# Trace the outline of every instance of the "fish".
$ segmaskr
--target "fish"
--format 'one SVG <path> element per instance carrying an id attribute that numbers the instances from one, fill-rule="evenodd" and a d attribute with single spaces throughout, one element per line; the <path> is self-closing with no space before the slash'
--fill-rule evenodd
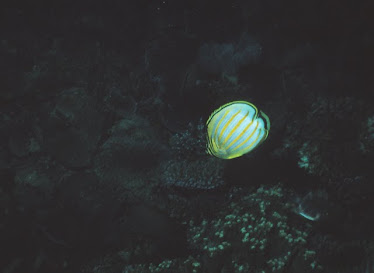
<path id="1" fill-rule="evenodd" d="M 312 191 L 308 192 L 305 196 L 298 196 L 294 197 L 290 203 L 292 207 L 292 211 L 298 215 L 310 221 L 318 221 L 322 219 L 325 223 L 330 213 L 331 215 L 334 210 L 334 207 L 330 201 L 329 201 L 327 192 L 323 190 L 316 191 Z"/>
<path id="2" fill-rule="evenodd" d="M 270 121 L 268 116 L 261 111 L 259 111 L 255 105 L 246 101 L 233 101 L 223 105 L 211 113 L 206 123 L 207 133 L 207 147 L 206 152 L 209 154 L 222 159 L 231 159 L 239 157 L 250 152 L 260 145 L 268 136 L 270 128 Z"/>

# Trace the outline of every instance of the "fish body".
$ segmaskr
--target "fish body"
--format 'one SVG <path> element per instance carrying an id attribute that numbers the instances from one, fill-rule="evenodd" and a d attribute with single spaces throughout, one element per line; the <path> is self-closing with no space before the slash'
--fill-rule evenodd
<path id="1" fill-rule="evenodd" d="M 223 159 L 230 159 L 239 157 L 251 151 L 257 147 L 267 138 L 270 128 L 270 121 L 266 114 L 258 110 L 256 106 L 249 102 L 243 101 L 233 101 L 222 106 L 215 110 L 210 116 L 207 121 L 207 153 Z"/>

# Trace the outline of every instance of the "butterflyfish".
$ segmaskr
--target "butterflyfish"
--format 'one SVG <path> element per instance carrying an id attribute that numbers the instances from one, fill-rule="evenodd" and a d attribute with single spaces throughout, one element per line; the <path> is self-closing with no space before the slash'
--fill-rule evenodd
<path id="1" fill-rule="evenodd" d="M 251 151 L 257 147 L 267 138 L 270 128 L 270 121 L 267 115 L 261 111 L 258 110 L 256 106 L 249 102 L 243 101 L 233 101 L 222 106 L 217 109 L 211 114 L 206 123 L 207 127 L 207 153 L 222 159 L 230 159 L 239 157 Z"/>

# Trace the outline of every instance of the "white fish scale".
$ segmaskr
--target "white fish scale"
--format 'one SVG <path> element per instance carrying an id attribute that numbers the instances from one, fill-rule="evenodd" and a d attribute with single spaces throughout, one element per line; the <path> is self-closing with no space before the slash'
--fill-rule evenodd
<path id="1" fill-rule="evenodd" d="M 252 122 L 252 123 L 247 129 L 243 135 L 237 140 L 236 140 L 235 144 L 230 147 L 229 148 L 229 152 L 234 152 L 240 144 L 240 149 L 242 149 L 247 146 L 251 144 L 256 138 L 256 137 L 258 134 L 258 129 L 256 134 L 255 130 L 258 123 L 258 120 L 253 121 L 251 120 L 246 120 L 246 125 L 247 125 Z M 246 128 L 244 127 L 239 130 L 241 131 L 237 130 L 237 135 L 238 135 Z M 252 134 L 252 135 L 250 138 L 249 136 Z"/>
<path id="2" fill-rule="evenodd" d="M 263 139 L 264 135 L 265 134 L 263 129 L 260 126 L 260 129 L 257 129 L 254 133 L 246 142 L 247 143 L 243 145 L 242 148 L 244 151 L 244 153 L 247 153 L 254 149 Z M 258 123 L 258 121 L 255 122 Z"/>
<path id="3" fill-rule="evenodd" d="M 255 113 L 256 112 L 252 109 L 236 109 L 233 106 L 229 106 L 231 107 L 227 107 L 227 111 L 231 111 L 230 112 L 219 125 L 219 129 L 217 131 L 216 139 L 217 143 L 218 141 L 217 137 L 221 134 L 225 126 L 236 113 L 238 113 L 236 116 L 230 123 L 223 133 L 226 137 L 240 120 L 244 117 L 247 112 L 249 112 L 249 114 L 246 120 L 252 120 Z M 217 124 L 222 118 L 224 114 L 223 112 L 217 119 L 218 120 Z M 233 111 L 229 108 L 234 108 Z"/>

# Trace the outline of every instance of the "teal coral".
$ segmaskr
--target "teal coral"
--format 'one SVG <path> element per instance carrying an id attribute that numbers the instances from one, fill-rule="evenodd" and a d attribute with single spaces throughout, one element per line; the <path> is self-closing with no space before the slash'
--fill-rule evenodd
<path id="1" fill-rule="evenodd" d="M 204 254 L 213 260 L 217 259 L 221 259 L 225 260 L 225 268 L 231 272 L 280 272 L 283 270 L 292 268 L 295 260 L 303 260 L 302 265 L 300 270 L 314 264 L 317 269 L 317 263 L 312 255 L 306 255 L 310 253 L 306 246 L 308 234 L 308 230 L 307 226 L 300 228 L 290 225 L 286 209 L 283 202 L 283 193 L 281 187 L 273 187 L 268 189 L 261 187 L 256 192 L 251 193 L 237 201 L 233 202 L 229 205 L 228 209 L 219 213 L 216 218 L 209 220 L 205 219 L 198 223 L 191 221 L 189 223 L 189 238 L 190 244 L 203 250 Z M 250 271 L 255 269 L 258 271 Z"/>
<path id="2" fill-rule="evenodd" d="M 361 129 L 360 140 L 360 144 L 359 142 L 361 152 L 366 155 L 368 154 L 372 154 L 374 150 L 374 115 L 370 116 L 369 116 L 364 124 Z"/>
<path id="3" fill-rule="evenodd" d="M 291 273 L 310 272 L 321 272 L 321 268 L 318 255 L 308 241 L 311 226 L 306 222 L 295 221 L 291 208 L 286 201 L 287 197 L 282 187 L 279 185 L 267 188 L 262 186 L 252 192 L 245 193 L 241 190 L 230 194 L 231 200 L 220 208 L 216 213 L 206 215 L 202 213 L 198 219 L 191 219 L 184 222 L 188 235 L 188 241 L 190 252 L 188 256 L 175 258 L 165 258 L 159 261 L 151 261 L 144 258 L 144 252 L 147 248 L 137 254 L 131 250 L 121 255 L 123 262 L 121 268 L 121 273 L 204 273 L 208 272 L 233 273 L 259 273 L 284 272 Z M 101 263 L 97 270 L 86 271 L 100 273 L 110 271 L 104 270 L 105 264 Z"/>
<path id="4" fill-rule="evenodd" d="M 126 266 L 122 271 L 122 273 L 176 273 L 174 272 L 182 273 L 202 273 L 204 272 L 201 267 L 201 263 L 191 256 L 185 258 L 171 259 L 165 260 L 159 263 L 142 264 Z"/>
<path id="5" fill-rule="evenodd" d="M 198 160 L 171 160 L 164 165 L 163 174 L 163 180 L 167 186 L 171 186 L 189 189 L 213 189 L 223 185 L 223 175 L 224 163 L 216 158 L 203 158 Z"/>

